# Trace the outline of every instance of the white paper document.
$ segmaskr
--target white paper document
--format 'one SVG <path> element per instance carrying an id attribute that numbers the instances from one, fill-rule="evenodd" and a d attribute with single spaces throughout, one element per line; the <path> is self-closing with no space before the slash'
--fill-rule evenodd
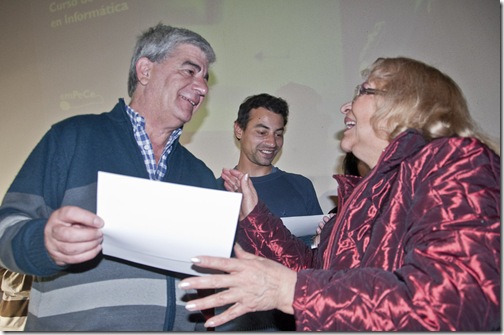
<path id="1" fill-rule="evenodd" d="M 322 220 L 324 215 L 323 214 L 319 215 L 302 216 L 288 217 L 282 217 L 283 224 L 288 228 L 291 233 L 297 236 L 315 235 L 318 225 Z"/>
<path id="2" fill-rule="evenodd" d="M 190 260 L 192 257 L 204 255 L 223 257 L 230 257 L 240 209 L 242 194 L 237 193 L 176 184 L 114 174 L 100 171 L 98 175 L 97 194 L 97 213 L 105 222 L 104 229 L 103 254 L 112 256 L 138 263 L 182 273 L 196 275 L 202 275 L 213 271 L 194 267 Z"/>

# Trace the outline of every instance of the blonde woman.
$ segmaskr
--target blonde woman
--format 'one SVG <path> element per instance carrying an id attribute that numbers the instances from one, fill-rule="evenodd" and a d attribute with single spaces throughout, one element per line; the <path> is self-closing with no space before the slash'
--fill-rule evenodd
<path id="1" fill-rule="evenodd" d="M 216 326 L 252 310 L 278 309 L 295 316 L 297 331 L 357 331 L 396 330 L 467 331 L 500 329 L 500 159 L 491 142 L 479 133 L 469 113 L 462 93 L 454 81 L 438 70 L 421 62 L 406 58 L 380 58 L 364 74 L 364 82 L 357 87 L 353 100 L 343 105 L 341 110 L 345 115 L 345 130 L 340 146 L 346 152 L 351 152 L 372 170 L 356 185 L 346 176 L 337 176 L 341 206 L 322 231 L 318 249 L 312 250 L 296 240 L 275 216 L 259 201 L 248 176 L 232 170 L 223 172 L 229 190 L 239 185 L 243 199 L 235 251 L 237 258 L 232 259 L 198 256 L 192 260 L 199 266 L 222 270 L 228 274 L 188 278 L 181 282 L 181 288 L 228 288 L 211 296 L 189 302 L 186 309 L 201 310 L 221 305 L 232 304 L 226 311 L 208 320 L 205 326 Z"/>

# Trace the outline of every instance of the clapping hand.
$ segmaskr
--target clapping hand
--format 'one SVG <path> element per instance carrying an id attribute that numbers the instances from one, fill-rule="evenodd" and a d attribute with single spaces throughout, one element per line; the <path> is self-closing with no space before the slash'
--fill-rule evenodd
<path id="1" fill-rule="evenodd" d="M 223 169 L 221 176 L 224 181 L 224 185 L 227 190 L 233 192 L 241 192 L 243 196 L 240 214 L 239 220 L 243 220 L 254 208 L 258 202 L 258 198 L 257 193 L 248 175 L 234 169 Z"/>

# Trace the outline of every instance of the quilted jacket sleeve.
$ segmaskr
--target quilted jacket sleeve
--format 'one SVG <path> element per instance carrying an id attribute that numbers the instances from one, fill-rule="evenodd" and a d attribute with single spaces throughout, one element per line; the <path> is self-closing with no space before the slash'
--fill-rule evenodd
<path id="1" fill-rule="evenodd" d="M 469 139 L 453 139 L 436 147 L 430 146 L 428 150 L 412 160 L 410 166 L 403 162 L 401 176 L 398 182 L 408 186 L 401 189 L 405 192 L 393 198 L 389 205 L 404 215 L 396 215 L 397 224 L 407 225 L 396 253 L 401 254 L 401 264 L 393 269 L 365 266 L 342 270 L 305 269 L 299 272 L 293 304 L 298 331 L 333 330 L 430 330 L 434 331 L 457 330 L 500 330 L 500 159 L 485 147 Z M 384 255 L 384 250 L 375 252 Z"/>
<path id="2" fill-rule="evenodd" d="M 247 218 L 240 222 L 237 228 L 236 240 L 242 247 L 245 250 L 260 256 L 274 260 L 296 271 L 302 269 L 317 266 L 313 261 L 316 254 L 316 249 L 311 249 L 301 240 L 291 233 L 283 224 L 281 219 L 270 212 L 264 203 L 259 200 L 257 205 Z"/>

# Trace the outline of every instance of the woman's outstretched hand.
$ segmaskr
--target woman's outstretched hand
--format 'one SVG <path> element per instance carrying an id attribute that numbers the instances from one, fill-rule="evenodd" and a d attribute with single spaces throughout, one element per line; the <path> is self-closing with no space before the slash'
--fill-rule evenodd
<path id="1" fill-rule="evenodd" d="M 228 258 L 204 256 L 197 257 L 191 260 L 198 266 L 222 271 L 227 273 L 187 278 L 181 281 L 179 285 L 180 289 L 216 289 L 223 288 L 227 289 L 206 297 L 188 302 L 185 308 L 191 311 L 196 310 L 203 310 L 233 304 L 226 311 L 211 318 L 205 323 L 205 327 L 217 327 L 239 316 L 250 312 L 277 309 L 289 314 L 294 314 L 292 305 L 297 277 L 296 272 L 274 261 L 245 252 L 237 243 L 234 248 L 236 258 Z"/>
<path id="2" fill-rule="evenodd" d="M 240 214 L 239 220 L 243 220 L 254 209 L 258 202 L 258 198 L 257 193 L 248 175 L 241 172 L 235 169 L 222 169 L 222 173 L 221 176 L 224 181 L 224 185 L 227 190 L 233 192 L 241 192 L 243 196 Z"/>

